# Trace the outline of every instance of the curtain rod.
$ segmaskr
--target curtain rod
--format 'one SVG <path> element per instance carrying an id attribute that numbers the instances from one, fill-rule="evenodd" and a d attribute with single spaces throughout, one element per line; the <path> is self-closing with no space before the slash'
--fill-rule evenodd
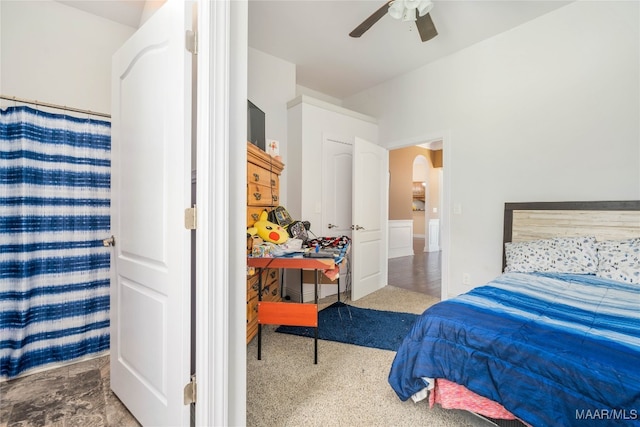
<path id="1" fill-rule="evenodd" d="M 86 114 L 103 117 L 111 118 L 111 114 L 96 112 L 89 110 L 81 109 L 60 105 L 32 100 L 24 99 L 16 97 L 11 97 L 3 95 L 0 95 L 0 99 L 23 103 L 52 108 L 68 111 Z"/>

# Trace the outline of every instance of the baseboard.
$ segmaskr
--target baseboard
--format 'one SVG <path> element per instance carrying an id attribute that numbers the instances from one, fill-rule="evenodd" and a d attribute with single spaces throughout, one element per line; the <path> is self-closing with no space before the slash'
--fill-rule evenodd
<path id="1" fill-rule="evenodd" d="M 285 297 L 289 297 L 290 300 L 296 302 L 301 302 L 300 295 L 300 287 L 298 283 L 296 286 L 291 287 L 285 286 Z M 306 284 L 303 288 L 303 297 L 302 302 L 313 302 L 315 299 L 315 293 L 313 288 L 314 284 Z"/>

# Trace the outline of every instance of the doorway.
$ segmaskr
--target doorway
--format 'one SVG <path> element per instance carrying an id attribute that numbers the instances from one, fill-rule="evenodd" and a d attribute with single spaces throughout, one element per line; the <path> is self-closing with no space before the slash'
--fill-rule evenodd
<path id="1" fill-rule="evenodd" d="M 442 292 L 442 251 L 439 243 L 442 206 L 442 195 L 443 183 L 442 162 L 443 148 L 442 139 L 430 142 L 422 143 L 390 150 L 390 169 L 391 179 L 390 186 L 389 217 L 390 221 L 410 221 L 413 225 L 410 240 L 404 244 L 410 246 L 410 255 L 388 259 L 388 283 L 391 285 L 441 298 Z"/>

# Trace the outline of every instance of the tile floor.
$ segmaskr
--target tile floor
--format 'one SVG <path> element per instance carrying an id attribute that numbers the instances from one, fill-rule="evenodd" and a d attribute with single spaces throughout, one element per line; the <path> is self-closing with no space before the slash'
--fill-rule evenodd
<path id="1" fill-rule="evenodd" d="M 109 355 L 30 375 L 0 383 L 0 427 L 34 427 L 38 426 L 69 427 L 94 427 L 104 426 L 133 427 L 140 425 L 110 390 Z"/>

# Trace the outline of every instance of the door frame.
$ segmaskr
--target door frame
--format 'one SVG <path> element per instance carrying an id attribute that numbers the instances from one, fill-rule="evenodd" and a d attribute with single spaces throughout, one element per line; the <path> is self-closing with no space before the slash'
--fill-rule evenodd
<path id="1" fill-rule="evenodd" d="M 246 169 L 246 120 L 248 29 L 248 2 L 236 0 L 214 1 L 198 0 L 198 63 L 196 168 L 197 183 L 196 276 L 196 372 L 198 385 L 195 409 L 196 425 L 246 425 L 246 287 L 229 285 L 233 283 L 244 283 L 246 265 L 244 237 L 246 232 L 245 215 L 245 200 L 234 196 L 245 193 Z"/>
<path id="2" fill-rule="evenodd" d="M 449 298 L 450 271 L 450 234 L 451 212 L 449 207 L 451 206 L 451 151 L 452 139 L 450 130 L 440 130 L 433 133 L 425 135 L 411 137 L 405 139 L 392 141 L 384 145 L 390 151 L 396 149 L 433 142 L 441 140 L 443 148 L 443 161 L 441 189 L 440 226 L 440 245 L 442 250 L 441 267 L 441 300 L 445 300 Z"/>
<path id="3" fill-rule="evenodd" d="M 201 403 L 196 405 L 196 425 L 246 425 L 246 335 L 246 288 L 227 284 L 244 282 L 245 257 L 244 246 L 244 199 L 230 197 L 234 194 L 244 194 L 246 167 L 245 137 L 246 121 L 248 29 L 248 0 L 230 0 L 211 2 L 207 0 L 197 0 L 199 37 L 198 86 L 197 173 L 198 227 L 196 231 L 196 323 L 196 361 L 198 381 L 198 399 Z M 430 134 L 390 142 L 384 146 L 390 150 L 437 140 L 443 140 L 443 175 L 441 220 L 442 273 L 441 298 L 447 300 L 449 285 L 450 227 L 451 135 L 449 129 Z M 209 238 L 214 230 L 225 231 L 215 241 Z M 218 228 L 226 223 L 229 228 Z"/>

